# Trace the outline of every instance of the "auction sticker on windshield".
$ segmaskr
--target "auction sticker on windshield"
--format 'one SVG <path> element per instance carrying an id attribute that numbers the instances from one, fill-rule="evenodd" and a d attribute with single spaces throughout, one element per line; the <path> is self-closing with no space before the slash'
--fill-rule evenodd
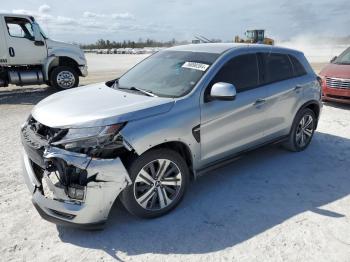
<path id="1" fill-rule="evenodd" d="M 206 69 L 210 66 L 207 64 L 195 62 L 185 62 L 182 66 L 183 68 L 196 69 L 194 70 L 206 71 Z"/>

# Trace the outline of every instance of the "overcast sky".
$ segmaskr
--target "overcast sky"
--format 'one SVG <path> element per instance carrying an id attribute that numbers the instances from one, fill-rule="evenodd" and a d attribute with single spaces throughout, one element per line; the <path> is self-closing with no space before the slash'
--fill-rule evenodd
<path id="1" fill-rule="evenodd" d="M 225 40 L 232 40 L 236 34 L 242 35 L 247 28 L 259 28 L 266 29 L 268 36 L 278 39 L 288 39 L 299 35 L 346 36 L 350 35 L 350 0 L 268 0 L 262 1 L 247 0 L 243 1 L 227 0 L 158 0 L 127 0 L 123 1 L 109 0 L 102 1 L 90 0 L 65 0 L 55 1 L 25 0 L 17 1 L 1 0 L 0 12 L 30 13 L 34 15 L 51 38 L 72 42 L 87 43 L 95 42 L 99 38 L 114 40 L 134 40 L 150 38 L 160 40 L 169 40 L 173 38 L 180 40 L 192 40 L 194 35 L 203 35 L 209 38 L 219 38 Z"/>

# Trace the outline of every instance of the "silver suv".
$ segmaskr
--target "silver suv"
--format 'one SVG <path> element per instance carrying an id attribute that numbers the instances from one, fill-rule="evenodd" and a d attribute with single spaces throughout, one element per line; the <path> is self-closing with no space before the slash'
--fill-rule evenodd
<path id="1" fill-rule="evenodd" d="M 118 196 L 128 211 L 138 216 L 147 218 L 161 216 L 173 209 L 180 202 L 192 179 L 242 153 L 269 143 L 282 142 L 290 151 L 302 151 L 309 145 L 317 125 L 321 107 L 321 92 L 317 77 L 302 53 L 294 50 L 262 45 L 232 44 L 200 44 L 174 47 L 157 53 L 144 60 L 119 78 L 108 82 L 60 92 L 50 96 L 36 105 L 21 130 L 24 153 L 24 176 L 33 198 L 34 205 L 44 218 L 56 223 L 97 228 L 106 221 L 112 206 Z"/>

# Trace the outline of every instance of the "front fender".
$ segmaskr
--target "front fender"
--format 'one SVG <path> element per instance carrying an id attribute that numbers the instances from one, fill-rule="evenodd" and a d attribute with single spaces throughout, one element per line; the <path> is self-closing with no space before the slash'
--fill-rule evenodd
<path id="1" fill-rule="evenodd" d="M 69 50 L 61 48 L 51 48 L 50 50 L 49 48 L 48 56 L 45 62 L 44 63 L 43 72 L 44 70 L 44 76 L 45 80 L 49 80 L 49 73 L 52 67 L 58 66 L 60 57 L 66 57 L 70 58 L 76 62 L 78 66 L 82 66 L 86 67 L 87 63 L 85 56 L 82 52 L 73 50 Z"/>
<path id="2" fill-rule="evenodd" d="M 193 162 L 194 169 L 196 169 L 200 159 L 200 143 L 197 142 L 192 133 L 193 128 L 199 125 L 200 121 L 200 111 L 197 103 L 193 103 L 192 99 L 177 101 L 174 106 L 169 112 L 129 122 L 127 124 L 120 132 L 123 138 L 139 156 L 148 150 L 165 143 L 172 142 L 180 142 L 186 145 L 190 150 Z"/>

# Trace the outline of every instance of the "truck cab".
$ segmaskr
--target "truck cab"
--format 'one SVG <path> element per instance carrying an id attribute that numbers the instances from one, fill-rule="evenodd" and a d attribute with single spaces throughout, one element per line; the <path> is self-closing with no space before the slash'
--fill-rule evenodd
<path id="1" fill-rule="evenodd" d="M 13 14 L 0 14 L 0 87 L 5 87 L 9 84 L 13 84 L 19 86 L 45 84 L 60 89 L 66 89 L 78 86 L 79 82 L 79 77 L 83 77 L 87 76 L 87 62 L 84 53 L 79 46 L 56 41 L 49 39 L 32 16 Z"/>

